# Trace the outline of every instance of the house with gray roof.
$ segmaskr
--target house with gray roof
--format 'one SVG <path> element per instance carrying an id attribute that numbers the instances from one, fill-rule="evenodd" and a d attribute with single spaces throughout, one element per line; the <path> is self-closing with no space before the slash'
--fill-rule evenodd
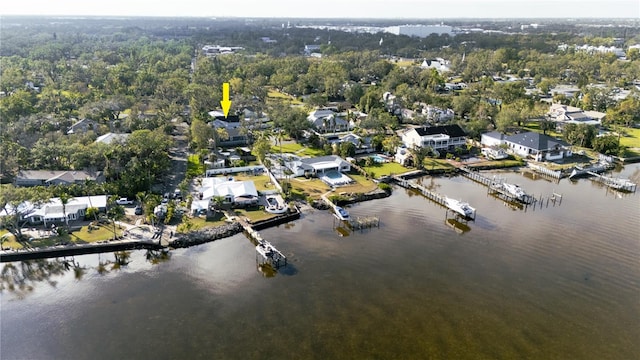
<path id="1" fill-rule="evenodd" d="M 98 183 L 101 183 L 105 181 L 103 174 L 99 172 L 80 171 L 72 170 L 67 171 L 65 170 L 60 171 L 48 170 L 21 170 L 16 176 L 14 182 L 16 186 L 39 186 L 60 185 L 81 184 L 88 180 L 94 181 Z"/>
<path id="2" fill-rule="evenodd" d="M 103 135 L 98 137 L 95 141 L 97 143 L 101 143 L 110 144 L 116 142 L 125 142 L 129 136 L 131 134 L 125 133 L 107 133 Z"/>
<path id="3" fill-rule="evenodd" d="M 346 172 L 350 171 L 351 167 L 350 163 L 336 155 L 328 155 L 330 156 L 325 156 L 310 158 L 293 158 L 292 161 L 285 162 L 285 164 L 293 174 L 293 176 L 321 176 L 329 172 L 335 171 L 336 172 Z"/>
<path id="4" fill-rule="evenodd" d="M 88 118 L 84 118 L 76 122 L 70 126 L 67 132 L 68 135 L 73 134 L 83 134 L 89 131 L 96 131 L 99 125 L 97 121 Z"/>
<path id="5" fill-rule="evenodd" d="M 584 111 L 580 108 L 559 104 L 552 104 L 547 115 L 550 120 L 556 123 L 557 128 L 561 129 L 563 125 L 568 123 L 592 125 L 598 127 L 601 125 L 602 121 L 607 114 L 595 111 Z"/>
<path id="6" fill-rule="evenodd" d="M 510 152 L 525 158 L 532 158 L 537 161 L 552 161 L 561 159 L 572 156 L 570 145 L 566 142 L 546 135 L 534 132 L 528 132 L 512 135 L 505 135 L 495 132 L 482 135 L 482 144 L 486 146 L 492 146 L 505 144 Z"/>
<path id="7" fill-rule="evenodd" d="M 340 116 L 336 112 L 331 109 L 317 109 L 319 110 L 312 111 L 306 119 L 311 123 L 312 127 L 319 131 L 324 133 L 329 132 L 336 132 L 347 131 L 354 127 L 351 123 Z"/>

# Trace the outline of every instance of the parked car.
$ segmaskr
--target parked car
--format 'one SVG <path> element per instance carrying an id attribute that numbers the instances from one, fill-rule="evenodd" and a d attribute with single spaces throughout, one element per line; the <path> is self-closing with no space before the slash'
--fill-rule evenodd
<path id="1" fill-rule="evenodd" d="M 135 207 L 134 211 L 135 215 L 142 215 L 143 213 L 143 208 L 139 205 Z"/>
<path id="2" fill-rule="evenodd" d="M 119 205 L 132 205 L 134 203 L 133 200 L 128 200 L 128 199 L 123 197 L 116 200 L 116 203 Z"/>

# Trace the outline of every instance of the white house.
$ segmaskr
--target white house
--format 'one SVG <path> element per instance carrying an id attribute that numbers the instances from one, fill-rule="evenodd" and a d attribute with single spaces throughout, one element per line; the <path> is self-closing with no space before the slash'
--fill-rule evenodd
<path id="1" fill-rule="evenodd" d="M 443 125 L 445 126 L 419 127 L 410 129 L 402 133 L 401 137 L 403 142 L 407 148 L 420 147 L 430 147 L 435 150 L 440 150 L 451 151 L 466 144 L 467 138 L 466 134 L 462 128 L 458 125 Z"/>
<path id="2" fill-rule="evenodd" d="M 494 132 L 482 135 L 482 142 L 483 146 L 488 146 L 505 144 L 510 152 L 526 158 L 532 158 L 537 161 L 549 161 L 558 160 L 563 158 L 572 156 L 570 145 L 562 140 L 559 140 L 546 135 L 534 132 L 529 132 L 513 135 L 505 135 Z"/>
<path id="3" fill-rule="evenodd" d="M 65 214 L 68 221 L 84 220 L 87 208 L 92 207 L 96 208 L 101 212 L 105 212 L 107 207 L 107 195 L 100 195 L 96 196 L 75 197 L 69 200 L 63 209 L 62 203 L 59 198 L 52 198 L 47 202 L 37 205 L 27 202 L 20 204 L 17 208 L 12 209 L 8 206 L 0 212 L 0 217 L 10 215 L 20 214 L 22 219 L 32 225 L 43 224 L 46 226 L 53 223 L 65 223 Z"/>
<path id="4" fill-rule="evenodd" d="M 339 144 L 345 142 L 351 142 L 355 147 L 355 154 L 369 153 L 374 151 L 372 146 L 370 137 L 362 137 L 358 135 L 351 133 L 347 134 L 342 136 L 334 140 L 328 140 L 332 144 L 336 143 Z"/>
<path id="5" fill-rule="evenodd" d="M 289 162 L 285 162 L 285 164 L 292 172 L 294 176 L 301 176 L 310 175 L 321 176 L 328 172 L 334 171 L 339 172 L 346 172 L 350 171 L 351 167 L 350 163 L 336 155 L 331 155 L 327 156 L 324 156 L 312 158 L 306 158 L 298 159 L 294 158 Z"/>
<path id="6" fill-rule="evenodd" d="M 451 109 L 442 109 L 431 105 L 427 105 L 422 108 L 422 114 L 426 116 L 428 120 L 437 122 L 444 121 L 442 122 L 448 121 L 454 118 L 455 112 Z"/>
<path id="7" fill-rule="evenodd" d="M 191 212 L 198 212 L 199 210 L 208 209 L 213 203 L 215 197 L 223 197 L 223 204 L 239 207 L 254 205 L 258 204 L 258 194 L 253 181 L 238 181 L 225 177 L 207 177 L 202 180 L 202 183 L 198 191 L 199 195 L 199 200 L 192 201 Z"/>
<path id="8" fill-rule="evenodd" d="M 311 112 L 307 118 L 314 128 L 321 132 L 335 132 L 346 131 L 350 130 L 353 126 L 350 122 L 339 116 L 334 110 L 330 109 L 318 109 Z"/>
<path id="9" fill-rule="evenodd" d="M 442 58 L 438 58 L 434 59 L 426 59 L 422 62 L 421 67 L 421 68 L 425 69 L 429 69 L 431 68 L 435 69 L 440 72 L 448 72 L 451 70 L 450 67 L 450 61 L 446 60 Z"/>
<path id="10" fill-rule="evenodd" d="M 606 114 L 595 111 L 584 111 L 580 108 L 555 103 L 551 105 L 550 109 L 547 115 L 550 120 L 555 122 L 561 126 L 566 123 L 584 124 L 598 126 L 600 125 Z"/>
<path id="11" fill-rule="evenodd" d="M 504 140 L 506 136 L 506 135 L 496 131 L 492 132 L 486 133 L 481 134 L 481 145 L 484 147 L 495 147 L 504 144 Z"/>

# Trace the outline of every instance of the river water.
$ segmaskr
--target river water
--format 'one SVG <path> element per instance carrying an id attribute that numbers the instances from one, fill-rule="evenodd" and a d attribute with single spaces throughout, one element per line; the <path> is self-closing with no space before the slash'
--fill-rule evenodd
<path id="1" fill-rule="evenodd" d="M 463 177 L 421 179 L 422 183 L 439 193 L 467 201 L 477 209 L 477 220 L 459 228 L 449 226 L 445 209 L 424 198 L 396 186 L 393 196 L 348 207 L 352 216 L 379 215 L 381 228 L 341 237 L 334 229 L 336 221 L 328 212 L 313 210 L 294 223 L 260 232 L 289 257 L 290 265 L 269 279 L 257 270 L 254 245 L 242 234 L 200 246 L 171 252 L 168 257 L 148 260 L 146 251 L 131 252 L 130 257 L 116 262 L 114 254 L 89 255 L 29 264 L 19 263 L 4 264 L 0 320 L 0 359 L 155 359 L 159 358 L 298 359 L 634 359 L 640 358 L 640 195 L 615 193 L 589 180 L 551 182 L 514 172 L 495 173 L 522 186 L 529 193 L 547 198 L 554 192 L 564 195 L 561 203 L 545 202 L 543 207 L 514 208 L 487 194 L 486 188 Z M 623 168 L 621 177 L 640 177 L 640 164 Z M 24 285 L 8 289 L 9 277 Z"/>

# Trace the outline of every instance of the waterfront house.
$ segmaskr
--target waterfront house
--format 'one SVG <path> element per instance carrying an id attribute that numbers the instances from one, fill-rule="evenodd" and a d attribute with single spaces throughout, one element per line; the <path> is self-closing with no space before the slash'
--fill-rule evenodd
<path id="1" fill-rule="evenodd" d="M 403 142 L 407 148 L 420 147 L 430 147 L 434 150 L 443 151 L 452 151 L 456 148 L 464 146 L 466 144 L 467 138 L 466 134 L 462 128 L 456 124 L 454 125 L 435 126 L 427 127 L 428 126 L 411 128 L 403 132 L 401 136 Z"/>
<path id="2" fill-rule="evenodd" d="M 59 198 L 52 198 L 48 201 L 41 204 L 36 205 L 29 202 L 25 202 L 17 207 L 15 212 L 10 209 L 6 208 L 0 211 L 0 216 L 15 215 L 16 212 L 21 215 L 21 219 L 30 225 L 36 225 L 43 224 L 45 227 L 54 224 L 65 223 L 65 214 L 68 221 L 76 221 L 83 220 L 89 207 L 97 208 L 99 212 L 106 213 L 107 203 L 107 195 L 98 195 L 96 196 L 75 197 L 70 199 L 64 207 Z"/>
<path id="3" fill-rule="evenodd" d="M 293 161 L 285 162 L 285 164 L 293 174 L 293 176 L 321 176 L 332 171 L 341 173 L 350 171 L 351 167 L 350 163 L 336 155 L 331 155 L 327 156 L 324 156 L 312 158 L 292 158 Z"/>
<path id="4" fill-rule="evenodd" d="M 482 134 L 482 142 L 483 146 L 494 146 L 503 144 L 507 146 L 507 150 L 512 153 L 527 158 L 532 158 L 537 161 L 550 161 L 559 160 L 563 158 L 572 156 L 570 145 L 564 141 L 542 134 L 534 132 L 528 132 L 512 135 L 505 135 L 495 132 Z"/>
<path id="5" fill-rule="evenodd" d="M 81 184 L 88 180 L 94 181 L 101 184 L 105 179 L 101 172 L 76 171 L 74 170 L 64 171 L 41 170 L 20 170 L 16 176 L 14 182 L 16 186 L 39 186 L 60 185 Z"/>
<path id="6" fill-rule="evenodd" d="M 244 207 L 258 205 L 258 193 L 253 181 L 236 181 L 231 178 L 225 177 L 207 177 L 202 179 L 202 183 L 198 191 L 198 198 L 193 201 L 191 206 L 191 210 L 194 214 L 210 208 L 215 205 L 215 198 L 222 198 L 222 205 L 232 208 L 235 207 Z"/>
<path id="7" fill-rule="evenodd" d="M 481 138 L 480 142 L 483 147 L 495 147 L 504 144 L 504 139 L 508 136 L 504 134 L 496 131 L 492 131 L 494 132 L 485 133 L 481 134 Z"/>

